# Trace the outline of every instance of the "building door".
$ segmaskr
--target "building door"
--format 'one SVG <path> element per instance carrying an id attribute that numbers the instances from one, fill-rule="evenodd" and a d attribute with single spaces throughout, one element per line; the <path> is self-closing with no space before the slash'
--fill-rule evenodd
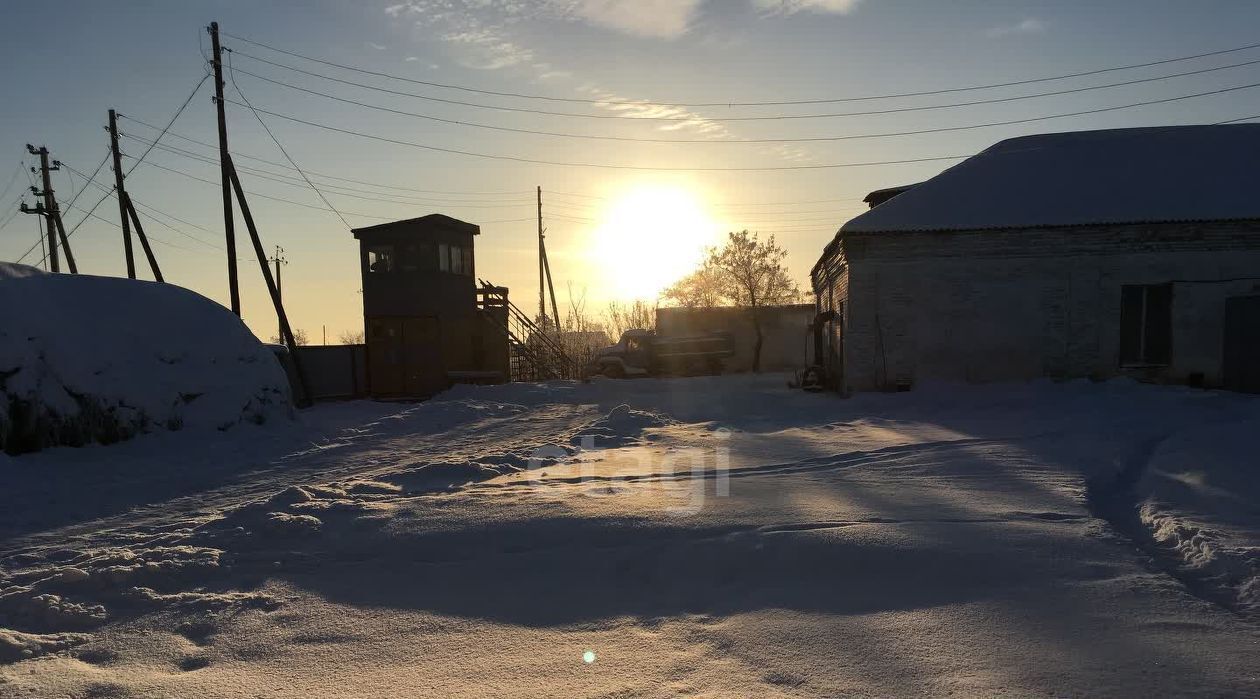
<path id="1" fill-rule="evenodd" d="M 1246 296 L 1226 299 L 1223 346 L 1223 383 L 1226 389 L 1260 394 L 1260 296 Z"/>
<path id="2" fill-rule="evenodd" d="M 397 319 L 369 319 L 368 324 L 367 345 L 370 392 L 373 396 L 395 396 L 404 394 L 403 369 L 402 322 Z"/>
<path id="3" fill-rule="evenodd" d="M 402 322 L 405 373 L 403 381 L 406 395 L 413 396 L 427 396 L 435 394 L 446 388 L 445 366 L 442 360 L 442 339 L 439 319 L 431 316 L 405 318 Z"/>

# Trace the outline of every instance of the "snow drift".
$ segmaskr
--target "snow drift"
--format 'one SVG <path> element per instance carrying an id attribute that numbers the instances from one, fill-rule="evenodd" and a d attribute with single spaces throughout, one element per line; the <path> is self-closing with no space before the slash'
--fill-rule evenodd
<path id="1" fill-rule="evenodd" d="M 0 451 L 16 454 L 53 446 L 118 441 L 152 429 L 209 428 L 226 429 L 241 422 L 259 423 L 293 415 L 286 376 L 274 357 L 232 313 L 198 294 L 173 285 L 97 276 L 46 274 L 32 267 L 0 263 Z"/>

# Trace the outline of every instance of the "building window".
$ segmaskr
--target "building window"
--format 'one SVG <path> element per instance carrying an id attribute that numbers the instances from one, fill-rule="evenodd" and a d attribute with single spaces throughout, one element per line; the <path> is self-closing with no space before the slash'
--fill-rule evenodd
<path id="1" fill-rule="evenodd" d="M 403 246 L 399 256 L 399 269 L 403 272 L 416 272 L 419 268 L 419 253 L 417 245 L 413 244 L 408 244 Z"/>
<path id="2" fill-rule="evenodd" d="M 1171 316 L 1172 284 L 1153 285 L 1122 285 L 1120 361 L 1122 365 L 1169 365 L 1171 357 Z"/>
<path id="3" fill-rule="evenodd" d="M 393 246 L 375 246 L 368 249 L 369 269 L 371 273 L 383 273 L 392 272 L 394 265 L 394 261 Z"/>
<path id="4" fill-rule="evenodd" d="M 446 272 L 451 271 L 450 264 L 450 246 L 445 243 L 439 243 L 438 246 L 439 271 Z"/>
<path id="5" fill-rule="evenodd" d="M 456 274 L 463 274 L 463 259 L 460 246 L 453 245 L 449 247 L 450 257 L 449 264 L 450 271 Z"/>
<path id="6" fill-rule="evenodd" d="M 472 277 L 474 271 L 473 266 L 473 250 L 471 246 L 461 248 L 463 259 L 463 273 Z"/>

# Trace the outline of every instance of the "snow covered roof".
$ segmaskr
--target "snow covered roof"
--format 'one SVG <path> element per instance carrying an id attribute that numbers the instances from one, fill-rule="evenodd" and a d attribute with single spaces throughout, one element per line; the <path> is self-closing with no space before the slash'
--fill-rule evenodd
<path id="1" fill-rule="evenodd" d="M 840 232 L 922 231 L 1212 220 L 1260 219 L 1260 192 L 1257 188 L 1257 173 L 1260 169 L 1260 124 L 1117 129 L 1027 136 L 1005 140 L 848 221 Z"/>

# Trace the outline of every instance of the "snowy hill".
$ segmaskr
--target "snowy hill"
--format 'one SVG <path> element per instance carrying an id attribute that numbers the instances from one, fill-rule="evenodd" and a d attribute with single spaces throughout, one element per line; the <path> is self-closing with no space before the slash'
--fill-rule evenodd
<path id="1" fill-rule="evenodd" d="M 30 267 L 0 262 L 0 452 L 19 453 L 51 446 L 117 441 L 147 430 L 192 427 L 225 429 L 243 421 L 259 423 L 292 415 L 287 379 L 272 354 L 226 309 L 195 293 L 173 285 L 84 275 L 47 274 Z"/>

